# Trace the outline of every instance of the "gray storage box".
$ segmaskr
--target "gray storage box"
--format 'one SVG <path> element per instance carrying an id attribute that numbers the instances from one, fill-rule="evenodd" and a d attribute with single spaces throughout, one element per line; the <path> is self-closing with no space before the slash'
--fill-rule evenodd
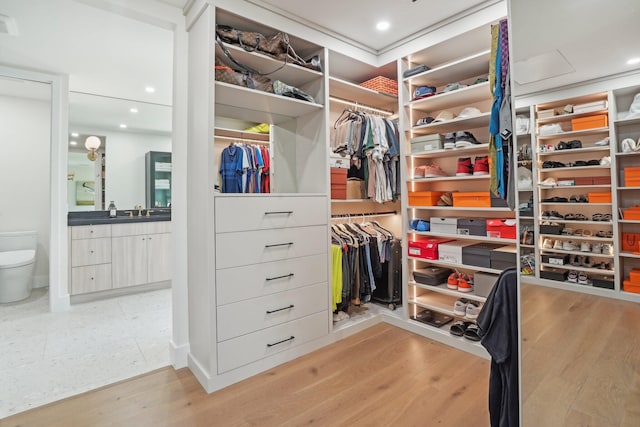
<path id="1" fill-rule="evenodd" d="M 505 246 L 491 251 L 490 256 L 491 268 L 502 270 L 506 269 L 510 267 L 515 267 L 517 262 L 517 246 Z"/>
<path id="2" fill-rule="evenodd" d="M 489 243 L 481 243 L 464 247 L 462 251 L 463 255 L 463 264 L 483 267 L 487 268 L 491 268 L 491 251 L 504 246 L 504 245 Z"/>
<path id="3" fill-rule="evenodd" d="M 457 234 L 457 226 L 458 218 L 431 217 L 430 221 L 431 227 L 431 231 L 435 233 L 451 234 L 453 235 Z"/>
<path id="4" fill-rule="evenodd" d="M 493 287 L 497 281 L 499 276 L 495 274 L 480 272 L 474 272 L 474 291 L 476 295 L 480 296 L 487 297 L 491 291 Z"/>
<path id="5" fill-rule="evenodd" d="M 423 269 L 417 269 L 413 271 L 413 275 L 415 282 L 426 285 L 434 286 L 438 286 L 444 283 L 446 283 L 449 276 L 454 271 L 448 268 L 438 267 L 428 267 Z"/>
<path id="6" fill-rule="evenodd" d="M 436 150 L 443 149 L 443 145 L 444 137 L 439 134 L 432 134 L 430 135 L 425 135 L 416 137 L 411 139 L 411 152 L 413 153 L 427 151 L 432 151 Z"/>
<path id="7" fill-rule="evenodd" d="M 457 222 L 457 234 L 462 235 L 481 236 L 486 237 L 486 219 L 459 218 Z"/>
<path id="8" fill-rule="evenodd" d="M 544 270 L 540 271 L 540 277 L 543 279 L 559 281 L 566 281 L 568 274 L 568 270 L 552 269 L 547 268 Z"/>

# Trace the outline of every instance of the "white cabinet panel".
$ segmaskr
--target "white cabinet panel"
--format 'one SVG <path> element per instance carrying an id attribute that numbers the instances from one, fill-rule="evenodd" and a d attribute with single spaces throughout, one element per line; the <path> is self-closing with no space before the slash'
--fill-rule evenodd
<path id="1" fill-rule="evenodd" d="M 310 256 L 239 267 L 224 269 L 216 271 L 216 289 L 217 305 L 222 305 L 261 296 L 322 282 L 327 282 L 327 253 Z"/>
<path id="2" fill-rule="evenodd" d="M 154 222 L 126 223 L 122 224 L 114 224 L 112 227 L 112 237 L 122 237 L 126 236 L 150 234 L 163 233 L 171 233 L 171 221 L 156 221 Z"/>
<path id="3" fill-rule="evenodd" d="M 92 292 L 107 290 L 112 288 L 111 272 L 111 264 L 101 264 L 95 265 L 71 268 L 71 294 L 75 295 Z"/>
<path id="4" fill-rule="evenodd" d="M 113 288 L 118 288 L 139 285 L 147 283 L 147 242 L 145 236 L 132 236 L 128 237 L 116 237 L 112 238 L 112 266 Z"/>
<path id="5" fill-rule="evenodd" d="M 326 196 L 317 197 L 311 196 L 265 196 L 263 197 L 216 197 L 215 202 L 215 224 L 217 233 L 268 229 L 326 224 L 328 219 Z"/>
<path id="6" fill-rule="evenodd" d="M 328 310 L 309 316 L 256 332 L 218 343 L 218 372 L 222 373 L 297 346 L 328 334 Z"/>
<path id="7" fill-rule="evenodd" d="M 76 239 L 81 239 L 100 238 L 111 237 L 112 227 L 109 223 L 106 225 L 97 225 L 75 226 L 71 227 L 71 238 L 75 240 Z"/>
<path id="8" fill-rule="evenodd" d="M 328 238 L 326 226 L 305 227 L 241 232 L 235 233 L 225 233 L 216 235 L 216 263 L 218 269 L 254 264 L 324 253 L 328 252 Z"/>
<path id="9" fill-rule="evenodd" d="M 238 302 L 218 307 L 217 311 L 218 341 L 222 341 L 299 318 L 325 310 L 328 304 L 328 284 L 325 282 L 284 292 Z"/>
<path id="10" fill-rule="evenodd" d="M 172 254 L 172 234 L 164 233 L 166 234 L 152 234 L 147 236 L 148 273 L 148 282 L 151 283 L 168 280 L 172 280 L 172 265 L 173 261 Z"/>
<path id="11" fill-rule="evenodd" d="M 95 238 L 93 239 L 87 239 L 71 240 L 71 247 L 72 253 L 71 260 L 72 267 L 110 263 L 111 261 L 111 238 Z"/>

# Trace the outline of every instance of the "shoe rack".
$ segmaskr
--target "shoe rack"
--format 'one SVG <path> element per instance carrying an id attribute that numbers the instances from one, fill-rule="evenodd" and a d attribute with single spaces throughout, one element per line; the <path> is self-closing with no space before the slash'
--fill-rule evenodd
<path id="1" fill-rule="evenodd" d="M 402 72 L 419 64 L 429 64 L 431 70 L 403 79 L 400 86 L 402 93 L 401 127 L 405 132 L 405 172 L 407 192 L 405 207 L 406 219 L 403 224 L 407 243 L 426 238 L 450 239 L 449 244 L 461 248 L 482 242 L 515 246 L 517 239 L 494 238 L 485 236 L 457 234 L 456 219 L 475 219 L 485 222 L 487 218 L 515 218 L 514 212 L 505 207 L 454 207 L 448 192 L 488 192 L 490 180 L 483 167 L 474 166 L 483 162 L 483 158 L 489 154 L 488 131 L 492 99 L 487 82 L 478 82 L 478 78 L 487 77 L 489 69 L 488 27 L 477 29 L 475 36 L 469 37 L 464 49 L 451 49 L 439 45 L 404 58 L 401 63 Z M 472 310 L 486 301 L 486 297 L 464 287 L 476 272 L 500 274 L 501 270 L 467 265 L 451 259 L 428 259 L 408 253 L 403 271 L 408 320 L 419 333 L 457 348 L 486 357 L 486 351 L 470 335 L 460 336 L 458 328 L 450 329 L 458 320 L 473 325 L 474 319 L 461 309 L 464 304 Z M 449 269 L 456 274 L 441 278 L 439 285 L 425 285 L 415 280 L 414 271 L 438 267 Z M 453 219 L 453 228 L 447 231 L 420 231 L 411 229 L 409 225 L 417 220 L 428 222 L 438 218 Z M 427 310 L 452 317 L 453 321 L 439 327 L 421 322 L 421 317 Z M 436 88 L 435 95 L 415 100 L 415 88 L 426 85 Z M 411 147 L 410 141 L 428 135 L 439 141 L 428 146 Z M 469 86 L 445 92 L 448 84 L 460 82 Z M 438 118 L 440 116 L 454 116 L 445 121 L 424 122 L 426 117 Z M 471 133 L 478 143 L 464 143 L 469 135 L 461 132 Z M 466 116 L 463 111 L 470 108 L 476 109 L 473 116 Z"/>
<path id="2" fill-rule="evenodd" d="M 532 118 L 534 114 L 530 106 L 526 106 L 516 109 L 515 140 L 514 144 L 517 157 L 517 173 L 518 179 L 516 183 L 517 195 L 519 238 L 519 270 L 522 278 L 535 277 L 538 266 L 536 262 L 536 240 L 537 233 L 534 218 L 534 208 L 538 203 L 538 194 L 535 190 L 537 183 L 533 163 L 533 153 L 534 149 L 533 138 L 533 125 Z M 531 177 L 530 182 L 520 179 L 522 172 L 526 169 Z"/>

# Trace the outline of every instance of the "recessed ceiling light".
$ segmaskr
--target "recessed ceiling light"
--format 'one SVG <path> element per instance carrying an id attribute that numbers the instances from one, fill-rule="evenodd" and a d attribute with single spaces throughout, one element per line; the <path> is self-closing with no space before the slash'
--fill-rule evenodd
<path id="1" fill-rule="evenodd" d="M 146 86 L 148 87 L 145 87 L 145 91 L 149 93 L 153 93 L 155 92 L 155 88 L 150 86 Z"/>
<path id="2" fill-rule="evenodd" d="M 80 135 L 76 132 L 72 132 L 71 135 L 73 137 L 77 137 Z"/>
<path id="3" fill-rule="evenodd" d="M 128 110 L 132 113 L 138 113 L 138 109 L 134 107 L 133 107 Z"/>
<path id="4" fill-rule="evenodd" d="M 376 29 L 380 31 L 385 31 L 389 29 L 390 27 L 390 23 L 387 21 L 381 21 L 376 24 Z"/>
<path id="5" fill-rule="evenodd" d="M 640 63 L 640 57 L 636 57 L 628 60 L 627 63 L 629 65 L 635 65 Z"/>
<path id="6" fill-rule="evenodd" d="M 125 124 L 120 124 L 119 127 L 125 129 L 123 128 L 127 128 L 127 125 Z"/>
<path id="7" fill-rule="evenodd" d="M 69 144 L 73 146 L 76 146 L 77 145 L 77 141 L 72 140 L 68 142 L 70 143 Z"/>

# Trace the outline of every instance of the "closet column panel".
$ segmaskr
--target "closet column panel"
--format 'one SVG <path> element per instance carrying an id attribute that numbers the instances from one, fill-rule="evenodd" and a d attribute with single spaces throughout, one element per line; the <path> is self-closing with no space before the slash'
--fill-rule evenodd
<path id="1" fill-rule="evenodd" d="M 188 365 L 202 384 L 207 384 L 216 367 L 215 337 L 216 319 L 211 307 L 216 305 L 212 277 L 215 270 L 214 235 L 212 196 L 215 170 L 209 166 L 213 152 L 213 101 L 214 91 L 212 81 L 214 32 L 215 27 L 213 7 L 205 6 L 189 28 L 188 138 L 187 196 L 188 210 L 188 241 L 189 335 L 190 347 Z"/>

